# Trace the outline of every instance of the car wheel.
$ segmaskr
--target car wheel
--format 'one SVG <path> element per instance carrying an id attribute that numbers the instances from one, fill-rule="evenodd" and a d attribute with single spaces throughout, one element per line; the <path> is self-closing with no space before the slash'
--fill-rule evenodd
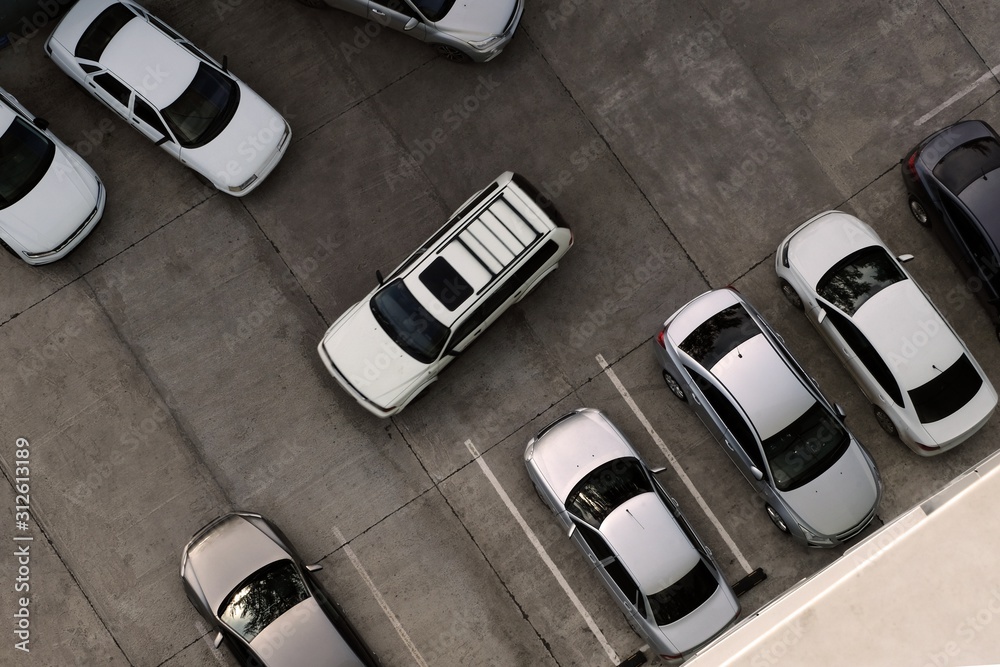
<path id="1" fill-rule="evenodd" d="M 688 400 L 684 390 L 672 375 L 665 370 L 662 371 L 663 378 L 668 388 L 675 397 L 684 402 Z"/>
<path id="2" fill-rule="evenodd" d="M 875 417 L 880 427 L 888 434 L 893 437 L 898 437 L 898 432 L 894 424 L 888 414 L 883 410 L 877 406 L 873 406 Z"/>
<path id="3" fill-rule="evenodd" d="M 780 282 L 781 291 L 788 302 L 794 307 L 799 310 L 804 310 L 803 302 L 798 294 L 795 290 L 786 280 L 782 279 Z"/>
<path id="4" fill-rule="evenodd" d="M 785 522 L 772 506 L 768 505 L 764 505 L 770 519 L 775 526 L 783 533 L 789 533 L 789 529 Z"/>
<path id="5" fill-rule="evenodd" d="M 324 0 L 297 0 L 302 4 L 309 7 L 318 8 L 324 8 L 328 6 Z"/>
<path id="6" fill-rule="evenodd" d="M 908 202 L 910 211 L 914 218 L 921 226 L 928 227 L 930 226 L 930 222 L 928 214 L 924 206 L 920 200 L 914 196 L 911 195 Z"/>
<path id="7" fill-rule="evenodd" d="M 435 47 L 438 54 L 446 60 L 457 63 L 465 63 L 471 60 L 469 56 L 464 52 L 457 48 L 446 44 L 440 44 Z"/>

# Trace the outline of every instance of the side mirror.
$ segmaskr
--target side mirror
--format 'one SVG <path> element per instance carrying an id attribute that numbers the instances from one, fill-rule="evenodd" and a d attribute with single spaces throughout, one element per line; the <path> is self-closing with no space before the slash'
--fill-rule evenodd
<path id="1" fill-rule="evenodd" d="M 902 254 L 897 257 L 897 258 L 901 263 L 905 263 L 910 261 L 914 259 L 914 255 L 910 254 Z"/>
<path id="2" fill-rule="evenodd" d="M 822 307 L 818 308 L 817 317 L 817 323 L 822 323 L 826 317 L 826 312 Z"/>
<path id="3" fill-rule="evenodd" d="M 222 67 L 223 71 L 228 73 L 228 56 L 224 55 L 223 58 L 222 63 Z"/>
<path id="4" fill-rule="evenodd" d="M 323 569 L 323 566 L 318 564 L 311 564 L 306 566 L 306 571 L 310 572 L 314 572 L 319 571 Z"/>
<path id="5" fill-rule="evenodd" d="M 419 25 L 418 19 L 412 16 L 404 26 L 404 31 L 409 31 L 413 29 Z"/>
<path id="6" fill-rule="evenodd" d="M 384 283 L 384 278 L 380 270 L 376 269 L 376 276 L 379 286 L 382 286 Z"/>
<path id="7" fill-rule="evenodd" d="M 48 129 L 50 123 L 45 119 L 41 117 L 35 117 L 33 121 L 34 125 L 43 131 Z"/>
<path id="8" fill-rule="evenodd" d="M 571 538 L 576 530 L 576 527 L 575 523 L 571 525 L 568 531 L 567 536 Z"/>
<path id="9" fill-rule="evenodd" d="M 218 649 L 222 643 L 223 641 L 223 635 L 221 631 L 216 634 L 216 636 L 214 640 L 214 648 Z"/>
<path id="10" fill-rule="evenodd" d="M 762 471 L 755 466 L 751 466 L 750 471 L 754 478 L 759 481 L 763 479 L 763 475 Z"/>
<path id="11" fill-rule="evenodd" d="M 842 420 L 845 419 L 847 415 L 846 412 L 841 405 L 835 403 L 835 410 L 837 414 Z"/>
<path id="12" fill-rule="evenodd" d="M 666 470 L 666 468 L 662 466 L 658 467 L 650 470 L 651 473 L 656 474 L 660 473 Z"/>

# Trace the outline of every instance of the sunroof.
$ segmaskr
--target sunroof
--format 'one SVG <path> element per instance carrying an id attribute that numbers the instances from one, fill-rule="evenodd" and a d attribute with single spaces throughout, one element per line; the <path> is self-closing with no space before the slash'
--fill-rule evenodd
<path id="1" fill-rule="evenodd" d="M 444 257 L 438 257 L 424 270 L 419 275 L 420 281 L 449 311 L 453 311 L 464 302 L 473 294 L 474 290 Z"/>

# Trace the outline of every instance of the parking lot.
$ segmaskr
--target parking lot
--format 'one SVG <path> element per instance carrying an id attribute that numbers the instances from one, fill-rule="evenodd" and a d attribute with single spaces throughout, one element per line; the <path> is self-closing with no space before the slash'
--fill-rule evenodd
<path id="1" fill-rule="evenodd" d="M 67 260 L 36 269 L 0 252 L 0 405 L 0 464 L 3 474 L 0 535 L 9 545 L 15 532 L 14 441 L 31 442 L 31 652 L 14 649 L 13 622 L 0 649 L 3 664 L 177 666 L 234 664 L 185 597 L 178 574 L 182 546 L 199 527 L 231 509 L 259 512 L 283 527 L 386 665 L 611 666 L 644 646 L 533 490 L 521 461 L 527 439 L 554 418 L 580 406 L 600 408 L 624 431 L 691 518 L 732 583 L 761 566 L 768 578 L 741 598 L 745 616 L 844 552 L 801 548 L 776 531 L 751 489 L 693 413 L 666 390 L 649 345 L 663 320 L 698 293 L 732 283 L 771 321 L 873 455 L 886 491 L 874 527 L 896 516 L 996 449 L 998 417 L 962 446 L 934 459 L 921 459 L 880 430 L 861 391 L 804 317 L 782 299 L 774 272 L 774 248 L 790 230 L 821 210 L 843 208 L 871 224 L 893 251 L 917 256 L 907 267 L 953 324 L 996 385 L 1000 378 L 1000 352 L 992 324 L 937 241 L 910 218 L 897 162 L 907 149 L 938 127 L 972 116 L 1000 127 L 999 58 L 991 0 L 848 2 L 808 8 L 789 0 L 656 1 L 529 0 L 517 36 L 499 59 L 484 65 L 455 65 L 418 42 L 341 12 L 309 9 L 292 0 L 147 0 L 143 5 L 229 67 L 289 119 L 294 135 L 288 153 L 269 179 L 243 200 L 217 193 L 78 88 L 43 55 L 50 21 L 0 53 L 0 83 L 95 168 L 109 189 L 105 218 Z M 335 385 L 315 351 L 327 326 L 437 229 L 469 196 L 507 169 L 519 171 L 552 198 L 575 234 L 575 245 L 552 276 L 480 337 L 419 400 L 391 420 L 376 420 Z M 0 586 L 13 586 L 18 562 L 0 557 Z M 5 593 L 2 614 L 11 620 L 17 602 Z"/>

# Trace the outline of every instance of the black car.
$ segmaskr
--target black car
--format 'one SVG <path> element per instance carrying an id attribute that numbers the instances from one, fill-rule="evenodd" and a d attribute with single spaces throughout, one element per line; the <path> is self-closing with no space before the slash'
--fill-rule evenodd
<path id="1" fill-rule="evenodd" d="M 902 175 L 909 194 L 909 209 L 918 223 L 933 230 L 966 277 L 969 290 L 974 292 L 987 309 L 1000 337 L 1000 221 L 1000 137 L 990 125 L 980 120 L 967 120 L 947 127 L 925 138 L 901 160 Z"/>

